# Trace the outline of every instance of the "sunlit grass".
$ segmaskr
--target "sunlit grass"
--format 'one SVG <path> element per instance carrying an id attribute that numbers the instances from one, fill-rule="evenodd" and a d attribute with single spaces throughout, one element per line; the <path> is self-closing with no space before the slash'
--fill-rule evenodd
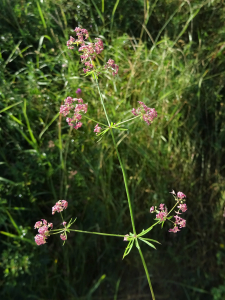
<path id="1" fill-rule="evenodd" d="M 70 2 L 56 1 L 33 2 L 29 4 L 22 1 L 3 1 L 1 15 L 4 21 L 1 43 L 1 139 L 0 214 L 1 230 L 17 236 L 17 238 L 2 236 L 2 266 L 5 276 L 2 282 L 4 299 L 14 299 L 10 291 L 12 285 L 16 284 L 17 296 L 44 299 L 125 299 L 125 295 L 143 295 L 147 284 L 143 280 L 142 268 L 133 254 L 121 263 L 124 243 L 105 238 L 88 237 L 73 233 L 62 251 L 60 240 L 51 238 L 43 250 L 22 239 L 24 231 L 26 239 L 33 241 L 33 223 L 41 217 L 53 218 L 47 213 L 58 199 L 68 199 L 70 207 L 67 217 L 77 216 L 77 229 L 124 233 L 131 230 L 120 168 L 108 136 L 98 143 L 93 131 L 95 124 L 88 120 L 79 131 L 70 131 L 65 120 L 58 117 L 59 107 L 66 96 L 74 97 L 78 87 L 82 89 L 82 97 L 89 105 L 90 115 L 103 122 L 104 118 L 94 82 L 83 76 L 77 53 L 66 49 L 66 41 L 77 23 L 73 20 L 77 10 Z M 145 249 L 149 270 L 152 274 L 157 296 L 167 299 L 212 299 L 211 288 L 215 287 L 218 295 L 223 293 L 220 283 L 224 275 L 223 271 L 224 249 L 218 245 L 224 244 L 223 215 L 224 157 L 224 76 L 223 39 L 224 31 L 222 25 L 224 5 L 197 1 L 192 4 L 166 1 L 168 10 L 156 4 L 148 23 L 151 8 L 146 0 L 144 28 L 140 25 L 139 36 L 133 27 L 125 32 L 118 26 L 122 2 L 115 1 L 110 12 L 114 10 L 114 19 L 109 19 L 103 10 L 107 11 L 106 1 L 95 1 L 99 11 L 92 6 L 92 20 L 85 19 L 85 12 L 81 13 L 83 25 L 91 27 L 91 39 L 99 35 L 104 36 L 105 52 L 98 62 L 103 65 L 111 56 L 120 67 L 119 77 L 100 76 L 100 84 L 107 108 L 114 113 L 109 117 L 116 122 L 132 117 L 130 111 L 141 100 L 158 111 L 158 120 L 149 127 L 144 123 L 136 120 L 127 125 L 128 131 L 116 133 L 116 140 L 125 163 L 138 229 L 143 230 L 150 222 L 149 207 L 164 202 L 170 204 L 169 190 L 183 190 L 188 197 L 189 210 L 186 231 L 172 238 L 164 231 L 156 230 L 151 238 L 158 237 L 163 246 L 154 253 Z M 208 29 L 202 25 L 205 19 L 209 20 Z M 82 5 L 82 1 L 73 1 L 76 5 Z M 55 147 L 49 147 L 49 141 L 54 143 Z M 121 22 L 128 17 L 124 15 Z M 90 13 L 88 6 L 86 14 Z"/>

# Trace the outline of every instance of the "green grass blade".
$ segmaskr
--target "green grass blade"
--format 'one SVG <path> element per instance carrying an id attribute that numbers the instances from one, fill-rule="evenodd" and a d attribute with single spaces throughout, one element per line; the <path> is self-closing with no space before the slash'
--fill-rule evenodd
<path id="1" fill-rule="evenodd" d="M 21 101 L 18 102 L 13 104 L 4 108 L 5 109 L 0 110 L 0 114 L 1 113 L 3 112 L 6 111 L 14 106 L 18 105 L 19 104 L 23 102 Z"/>
<path id="2" fill-rule="evenodd" d="M 23 126 L 25 125 L 21 122 L 23 121 L 21 121 L 17 118 L 11 113 L 8 113 L 6 114 L 16 122 L 21 125 Z"/>
<path id="3" fill-rule="evenodd" d="M 93 4 L 94 5 L 97 12 L 103 23 L 104 23 L 104 18 L 97 6 L 94 0 L 91 0 Z"/>
<path id="4" fill-rule="evenodd" d="M 17 45 L 16 45 L 11 53 L 7 59 L 5 63 L 4 68 L 5 68 L 8 63 L 11 62 L 11 59 L 14 54 L 18 48 L 22 41 L 19 41 Z"/>
<path id="5" fill-rule="evenodd" d="M 38 9 L 42 22 L 45 29 L 47 28 L 45 20 L 40 6 L 38 2 L 37 1 L 37 5 Z"/>
<path id="6" fill-rule="evenodd" d="M 14 220 L 10 213 L 6 210 L 6 214 L 7 213 L 12 224 L 20 236 L 21 232 L 21 231 Z"/>
<path id="7" fill-rule="evenodd" d="M 29 120 L 27 116 L 26 109 L 26 99 L 24 99 L 24 103 L 23 112 L 27 125 L 28 130 L 32 141 L 35 145 L 37 143 L 35 137 L 34 137 L 32 129 L 31 129 Z"/>
<path id="8" fill-rule="evenodd" d="M 112 12 L 111 25 L 110 24 L 111 31 L 112 29 L 114 18 L 115 13 L 118 5 L 120 1 L 121 0 L 117 0 L 115 4 Z"/>
<path id="9" fill-rule="evenodd" d="M 24 238 L 10 233 L 9 232 L 1 231 L 0 230 L 0 234 L 2 234 L 9 237 L 17 239 L 28 242 L 33 245 L 35 245 L 35 242 L 29 239 Z"/>
<path id="10" fill-rule="evenodd" d="M 39 135 L 39 139 L 41 139 L 42 135 L 46 132 L 53 122 L 58 118 L 59 114 L 58 112 L 49 123 L 41 132 Z"/>

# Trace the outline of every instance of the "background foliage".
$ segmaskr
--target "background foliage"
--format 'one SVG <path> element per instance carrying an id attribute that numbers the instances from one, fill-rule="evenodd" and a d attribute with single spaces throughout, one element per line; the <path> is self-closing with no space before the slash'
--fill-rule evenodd
<path id="1" fill-rule="evenodd" d="M 143 269 L 135 249 L 121 262 L 125 244 L 122 240 L 71 233 L 65 247 L 57 236 L 49 237 L 47 246 L 37 247 L 33 241 L 34 233 L 33 224 L 42 217 L 59 225 L 60 220 L 51 214 L 51 208 L 58 199 L 65 199 L 69 201 L 66 218 L 78 217 L 75 227 L 79 229 L 125 234 L 131 230 L 130 220 L 120 168 L 109 135 L 98 144 L 93 131 L 94 124 L 87 121 L 79 131 L 71 131 L 64 120 L 58 115 L 59 107 L 66 96 L 75 97 L 75 91 L 79 86 L 82 90 L 82 97 L 89 105 L 88 116 L 104 121 L 95 84 L 90 78 L 83 77 L 78 52 L 66 50 L 66 42 L 76 26 L 82 26 L 90 31 L 92 39 L 99 35 L 104 38 L 105 50 L 98 63 L 102 63 L 112 57 L 120 67 L 119 76 L 115 78 L 105 77 L 100 78 L 100 84 L 110 116 L 115 122 L 131 117 L 130 111 L 141 100 L 158 111 L 158 118 L 152 126 L 136 121 L 128 125 L 128 132 L 117 133 L 117 142 L 126 167 L 138 231 L 151 225 L 153 216 L 149 214 L 149 207 L 164 202 L 169 208 L 173 203 L 173 198 L 168 192 L 173 189 L 183 191 L 188 197 L 187 228 L 175 235 L 168 233 L 168 227 L 154 229 L 150 236 L 163 244 L 154 251 L 142 245 L 152 280 L 157 299 L 169 299 L 222 300 L 225 296 L 224 282 L 225 276 L 224 265 L 225 251 L 223 210 L 225 202 L 224 120 L 225 44 L 225 1 L 202 0 L 184 1 L 168 0 L 156 1 L 52 0 L 33 1 L 15 0 L 2 0 L 0 4 L 0 16 L 3 21 L 0 25 L 0 70 L 1 74 L 0 133 L 0 194 L 1 264 L 0 295 L 4 299 L 129 299 L 149 299 L 149 292 Z"/>

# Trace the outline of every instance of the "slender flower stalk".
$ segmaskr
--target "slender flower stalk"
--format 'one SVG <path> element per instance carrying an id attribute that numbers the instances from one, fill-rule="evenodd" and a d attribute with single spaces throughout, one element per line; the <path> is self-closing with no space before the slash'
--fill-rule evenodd
<path id="1" fill-rule="evenodd" d="M 122 171 L 124 181 L 127 197 L 130 214 L 133 231 L 134 235 L 136 235 L 136 230 L 135 226 L 133 213 L 131 201 L 128 186 L 128 184 L 124 167 L 118 150 L 115 139 L 114 134 L 112 129 L 110 129 L 110 131 L 112 138 L 116 151 L 117 155 Z M 151 281 L 147 267 L 140 247 L 138 244 L 138 241 L 136 240 L 138 248 L 139 253 L 144 267 L 148 282 L 150 290 L 152 297 L 153 300 L 155 300 L 154 292 L 152 286 Z M 110 127 L 110 123 L 105 106 L 103 100 L 103 99 L 99 86 L 97 78 L 95 77 L 101 101 L 106 117 Z"/>
<path id="2" fill-rule="evenodd" d="M 139 250 L 140 258 L 141 256 L 142 263 L 144 267 L 145 271 L 149 286 L 152 297 L 153 300 L 155 300 L 155 297 L 151 282 L 149 274 L 145 260 L 141 250 L 141 248 L 137 249 Z"/>
<path id="3" fill-rule="evenodd" d="M 125 187 L 127 196 L 130 213 L 131 221 L 132 223 L 133 233 L 136 234 L 136 231 L 134 221 L 133 213 L 132 208 L 128 186 L 125 170 L 123 165 L 122 162 L 117 146 L 115 140 L 114 134 L 112 129 L 110 129 L 110 131 L 113 141 L 116 151 L 117 155 L 122 171 Z M 97 78 L 95 76 L 96 83 L 98 88 L 99 96 L 100 94 L 101 103 L 103 107 L 106 117 L 107 120 L 110 127 L 110 123 L 109 119 L 104 103 L 103 99 L 98 82 Z"/>
<path id="4" fill-rule="evenodd" d="M 93 232 L 78 230 L 70 229 L 70 231 L 78 232 L 82 233 L 91 234 L 100 235 L 107 236 L 120 237 L 120 238 L 125 236 L 123 235 L 113 234 L 103 233 L 97 232 Z"/>

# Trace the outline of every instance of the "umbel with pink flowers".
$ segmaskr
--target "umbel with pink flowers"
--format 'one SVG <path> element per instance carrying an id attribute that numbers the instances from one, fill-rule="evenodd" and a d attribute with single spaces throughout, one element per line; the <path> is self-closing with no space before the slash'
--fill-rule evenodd
<path id="1" fill-rule="evenodd" d="M 100 56 L 104 48 L 103 42 L 100 38 L 96 38 L 95 42 L 91 42 L 88 31 L 78 27 L 74 30 L 77 36 L 77 39 L 71 36 L 67 43 L 68 49 L 73 50 L 75 46 L 79 46 L 78 50 L 80 53 L 81 62 L 84 66 L 83 71 L 86 76 L 91 76 L 95 82 L 99 93 L 100 100 L 106 120 L 105 124 L 91 118 L 91 116 L 87 116 L 88 107 L 88 103 L 84 103 L 83 98 L 74 98 L 70 95 L 64 100 L 64 104 L 60 108 L 60 114 L 64 116 L 68 125 L 77 130 L 83 125 L 81 118 L 86 119 L 94 123 L 93 132 L 102 139 L 108 132 L 112 138 L 112 143 L 117 155 L 121 167 L 130 215 L 132 230 L 129 234 L 122 234 L 91 232 L 71 229 L 72 224 L 76 221 L 71 219 L 68 223 L 65 221 L 62 213 L 68 206 L 67 200 L 59 200 L 52 208 L 52 214 L 59 213 L 62 219 L 61 228 L 53 229 L 53 224 L 43 219 L 36 222 L 34 228 L 38 230 L 38 234 L 34 237 L 37 245 L 44 245 L 51 234 L 59 234 L 64 245 L 68 235 L 71 231 L 83 233 L 118 237 L 123 241 L 128 242 L 124 252 L 123 258 L 129 254 L 135 244 L 138 250 L 145 272 L 148 282 L 152 298 L 154 300 L 155 297 L 146 263 L 141 248 L 141 242 L 145 243 L 152 248 L 157 249 L 153 243 L 161 244 L 159 241 L 151 239 L 150 231 L 157 225 L 163 226 L 166 221 L 170 223 L 171 227 L 168 231 L 171 233 L 176 233 L 186 226 L 186 220 L 181 217 L 187 210 L 187 206 L 185 202 L 186 195 L 182 192 L 170 192 L 174 198 L 174 205 L 169 211 L 165 204 L 161 203 L 158 208 L 155 206 L 150 207 L 150 213 L 156 213 L 155 222 L 150 227 L 148 223 L 146 229 L 137 234 L 134 219 L 133 208 L 131 203 L 128 183 L 125 170 L 116 141 L 114 131 L 127 130 L 124 124 L 136 119 L 136 121 L 145 122 L 142 126 L 151 125 L 157 117 L 157 113 L 155 109 L 149 107 L 144 103 L 138 100 L 139 106 L 130 110 L 131 118 L 121 122 L 117 122 L 110 120 L 97 79 L 106 72 L 111 76 L 116 76 L 119 71 L 119 67 L 113 59 L 109 58 L 105 65 L 100 65 L 98 60 L 95 59 Z"/>

